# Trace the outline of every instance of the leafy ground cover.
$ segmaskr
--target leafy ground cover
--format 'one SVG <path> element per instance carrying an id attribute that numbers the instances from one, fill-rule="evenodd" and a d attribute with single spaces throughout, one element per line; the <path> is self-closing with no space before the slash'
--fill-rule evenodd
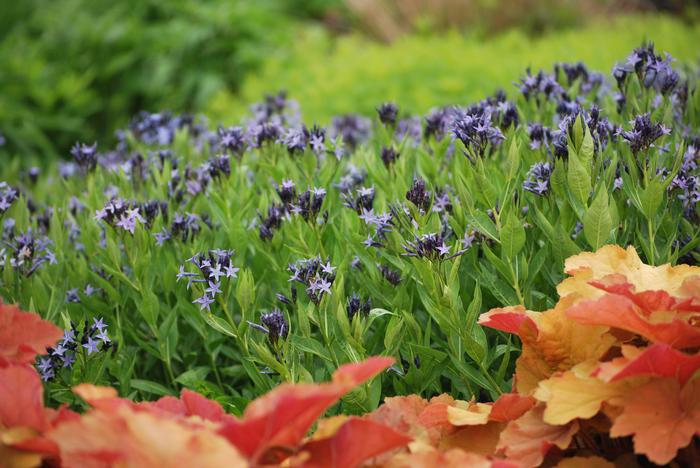
<path id="1" fill-rule="evenodd" d="M 523 349 L 516 366 L 514 388 L 491 403 L 457 400 L 446 394 L 425 400 L 416 395 L 387 398 L 377 410 L 361 416 L 338 416 L 318 421 L 314 434 L 307 436 L 315 420 L 353 388 L 375 378 L 395 360 L 377 356 L 363 362 L 343 365 L 333 373 L 332 382 L 320 384 L 284 384 L 249 404 L 241 418 L 228 415 L 219 404 L 185 388 L 179 398 L 167 396 L 155 402 L 137 403 L 118 397 L 115 389 L 80 383 L 73 391 L 90 407 L 82 416 L 64 407 L 57 411 L 43 407 L 41 382 L 37 371 L 30 366 L 35 354 L 58 340 L 63 332 L 53 324 L 13 307 L 0 306 L 0 431 L 0 453 L 10 466 L 36 466 L 42 461 L 70 466 L 159 466 L 182 463 L 208 467 L 273 465 L 354 467 L 366 461 L 374 466 L 455 466 L 513 467 L 550 466 L 642 466 L 645 460 L 689 466 L 697 465 L 698 385 L 700 330 L 696 325 L 700 306 L 700 268 L 685 265 L 653 267 L 642 263 L 634 249 L 607 245 L 595 252 L 579 254 L 566 260 L 566 271 L 571 275 L 558 285 L 559 300 L 553 308 L 539 314 L 519 306 L 494 309 L 480 316 L 479 324 L 521 336 Z"/>
<path id="2" fill-rule="evenodd" d="M 536 310 L 553 307 L 565 257 L 612 242 L 636 247 L 649 264 L 698 262 L 698 124 L 700 105 L 695 72 L 681 75 L 670 60 L 645 44 L 619 63 L 611 79 L 580 64 L 558 64 L 551 72 L 525 73 L 510 101 L 503 91 L 468 107 L 441 107 L 423 118 L 408 115 L 392 104 L 382 104 L 373 120 L 355 115 L 338 116 L 329 128 L 302 126 L 294 101 L 276 94 L 255 106 L 245 125 L 210 129 L 193 117 L 143 113 L 136 116 L 113 149 L 76 143 L 73 161 L 46 171 L 5 167 L 11 179 L 2 185 L 2 297 L 61 325 L 67 336 L 40 363 L 51 404 L 76 402 L 71 388 L 81 382 L 115 385 L 122 395 L 143 398 L 173 394 L 182 387 L 194 388 L 238 413 L 254 398 L 282 382 L 326 381 L 339 365 L 379 354 L 396 356 L 393 374 L 345 403 L 344 411 L 364 412 L 376 407 L 384 395 L 413 393 L 425 396 L 448 393 L 458 398 L 492 400 L 512 387 L 510 375 L 520 345 L 510 337 L 476 326 L 479 311 L 494 307 L 519 304 Z"/>
<path id="3" fill-rule="evenodd" d="M 3 450 L 65 458 L 77 466 L 88 455 L 145 464 L 171 457 L 199 456 L 198 448 L 244 464 L 265 462 L 310 463 L 340 453 L 338 447 L 374 430 L 396 443 L 367 454 L 368 458 L 410 442 L 410 450 L 386 455 L 386 464 L 432 463 L 435 459 L 538 465 L 574 455 L 615 459 L 636 452 L 657 463 L 693 457 L 692 448 L 677 454 L 694 436 L 697 313 L 697 267 L 669 265 L 699 262 L 700 95 L 696 70 L 645 43 L 602 74 L 577 61 L 519 75 L 515 93 L 500 91 L 470 105 L 438 107 L 419 117 L 390 102 L 377 103 L 373 119 L 354 114 L 337 115 L 327 127 L 303 123 L 297 103 L 282 93 L 266 96 L 239 125 L 212 128 L 200 117 L 164 113 L 135 115 L 114 148 L 80 141 L 71 149 L 72 161 L 32 167 L 17 157 L 4 166 L 0 194 L 2 228 L 0 297 L 45 319 L 4 308 L 1 390 L 9 395 L 0 402 L 28 399 L 37 421 L 26 427 L 18 419 L 15 403 L 2 408 Z M 111 453 L 102 445 L 116 435 L 109 427 L 157 427 L 184 442 L 183 451 L 152 454 L 148 434 L 137 430 L 116 441 L 126 451 Z M 289 399 L 299 398 L 304 424 L 275 437 L 256 439 Z M 303 438 L 315 420 L 344 395 L 330 413 L 340 416 L 320 426 L 312 440 Z M 645 405 L 661 395 L 671 397 L 667 413 L 650 412 Z M 95 428 L 105 431 L 85 446 L 70 437 Z M 42 391 L 48 407 L 92 408 L 85 417 L 39 405 Z M 484 436 L 478 449 L 470 446 L 472 425 Z M 585 402 L 570 393 L 586 387 Z M 129 403 L 161 397 L 156 405 Z M 465 452 L 442 452 L 453 444 Z M 370 415 L 359 421 L 342 415 Z"/>
<path id="4" fill-rule="evenodd" d="M 273 89 L 284 89 L 299 102 L 306 117 L 322 123 L 339 114 L 350 112 L 372 115 L 378 102 L 390 100 L 400 103 L 406 111 L 423 115 L 436 106 L 477 101 L 501 88 L 509 91 L 514 89 L 513 82 L 528 67 L 550 69 L 556 62 L 580 60 L 593 70 L 607 71 L 642 40 L 653 39 L 660 50 L 669 50 L 681 61 L 692 63 L 698 59 L 695 45 L 700 39 L 698 23 L 688 24 L 664 15 L 618 17 L 604 21 L 593 21 L 584 27 L 532 37 L 516 30 L 486 40 L 455 32 L 451 34 L 406 37 L 389 46 L 376 44 L 359 37 L 331 38 L 319 31 L 301 36 L 292 51 L 282 50 L 268 57 L 261 71 L 248 77 L 244 82 L 239 94 L 234 95 L 223 91 L 212 99 L 207 114 L 217 122 L 240 117 L 246 110 L 247 104 L 257 101 L 262 94 Z"/>
<path id="5" fill-rule="evenodd" d="M 244 76 L 259 65 L 264 56 L 294 38 L 295 31 L 333 2 L 302 2 L 294 0 L 261 0 L 246 2 L 176 0 L 165 3 L 157 1 L 43 0 L 29 0 L 4 5 L 0 22 L 0 128 L 10 152 L 26 155 L 36 154 L 46 158 L 64 157 L 76 139 L 113 139 L 114 128 L 125 124 L 131 115 L 143 109 L 169 109 L 182 111 L 201 108 L 220 89 L 236 90 Z"/>

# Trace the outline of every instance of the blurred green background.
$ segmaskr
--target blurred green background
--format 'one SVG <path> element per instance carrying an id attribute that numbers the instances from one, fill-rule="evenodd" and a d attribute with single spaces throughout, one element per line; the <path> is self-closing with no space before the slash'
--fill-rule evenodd
<path id="1" fill-rule="evenodd" d="M 285 89 L 300 102 L 305 118 L 325 123 L 333 114 L 353 111 L 369 113 L 381 101 L 394 100 L 411 112 L 424 112 L 436 105 L 475 100 L 501 86 L 508 91 L 526 66 L 543 67 L 558 61 L 583 60 L 593 68 L 607 73 L 610 67 L 644 39 L 650 39 L 688 64 L 697 63 L 700 34 L 698 2 L 678 0 L 259 0 L 244 1 L 232 0 L 24 0 L 17 2 L 0 0 L 0 133 L 5 139 L 0 155 L 37 158 L 67 156 L 69 147 L 78 140 L 109 145 L 114 139 L 114 130 L 125 126 L 132 115 L 141 110 L 205 113 L 215 122 L 234 123 L 261 94 Z"/>

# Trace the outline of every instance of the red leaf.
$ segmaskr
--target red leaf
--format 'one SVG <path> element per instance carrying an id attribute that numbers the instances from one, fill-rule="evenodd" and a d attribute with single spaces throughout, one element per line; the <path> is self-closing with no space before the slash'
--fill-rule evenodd
<path id="1" fill-rule="evenodd" d="M 492 309 L 488 312 L 481 314 L 478 323 L 485 326 L 509 333 L 518 335 L 522 338 L 525 336 L 536 337 L 538 332 L 538 327 L 532 318 L 528 316 L 524 307 L 520 306 L 514 306 L 510 307 Z"/>
<path id="2" fill-rule="evenodd" d="M 619 372 L 612 377 L 611 381 L 620 380 L 629 377 L 643 375 L 651 375 L 665 377 L 673 377 L 679 380 L 680 384 L 683 385 L 690 379 L 700 366 L 700 354 L 688 355 L 673 348 L 665 344 L 659 343 L 651 346 L 627 365 Z"/>
<path id="3" fill-rule="evenodd" d="M 692 298 L 677 298 L 670 295 L 667 291 L 661 290 L 649 290 L 636 293 L 633 285 L 626 282 L 613 284 L 609 284 L 598 281 L 591 281 L 590 284 L 595 287 L 604 291 L 626 297 L 634 302 L 644 312 L 658 310 L 680 310 L 696 312 L 700 312 L 700 304 L 695 304 Z M 619 275 L 609 275 L 613 277 Z"/>
<path id="4" fill-rule="evenodd" d="M 245 455 L 254 460 L 258 460 L 269 449 L 275 449 L 282 453 L 282 457 L 295 449 L 308 432 L 313 423 L 331 406 L 354 387 L 379 373 L 393 363 L 392 358 L 370 358 L 364 362 L 342 366 L 334 373 L 332 382 L 323 384 L 283 384 L 249 404 L 245 411 L 242 419 L 230 418 L 218 432 L 225 437 Z M 280 459 L 273 454 L 268 456 L 263 462 L 274 462 Z"/>
<path id="5" fill-rule="evenodd" d="M 345 468 L 353 468 L 360 465 L 364 461 L 407 444 L 413 439 L 388 427 L 370 420 L 357 418 L 351 418 L 343 424 L 333 436 L 328 438 L 309 442 L 302 447 L 302 452 L 310 453 L 310 457 L 303 466 L 307 468 L 324 467 Z"/>
<path id="6" fill-rule="evenodd" d="M 12 306 L 0 304 L 0 368 L 14 363 L 19 364 L 27 364 L 33 362 L 37 354 L 45 353 L 47 347 L 53 346 L 62 335 L 62 331 L 56 326 L 49 322 L 42 320 L 38 314 L 27 312 L 22 312 L 16 306 Z"/>

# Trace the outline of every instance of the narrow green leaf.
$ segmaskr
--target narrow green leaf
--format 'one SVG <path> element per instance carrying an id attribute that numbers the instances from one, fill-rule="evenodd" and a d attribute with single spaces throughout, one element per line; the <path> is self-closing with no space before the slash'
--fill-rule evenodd
<path id="1" fill-rule="evenodd" d="M 501 251 L 504 257 L 512 261 L 522 249 L 526 240 L 526 234 L 522 222 L 512 210 L 508 215 L 501 229 L 500 235 L 501 243 Z"/>
<path id="2" fill-rule="evenodd" d="M 591 247 L 596 250 L 604 244 L 609 239 L 613 223 L 611 213 L 609 208 L 607 191 L 605 187 L 601 187 L 593 202 L 586 212 L 583 219 L 583 229 L 586 239 Z"/>

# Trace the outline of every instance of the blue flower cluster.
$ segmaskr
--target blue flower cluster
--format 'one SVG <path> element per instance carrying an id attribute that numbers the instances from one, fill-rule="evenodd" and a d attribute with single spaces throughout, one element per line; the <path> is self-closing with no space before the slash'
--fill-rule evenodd
<path id="1" fill-rule="evenodd" d="M 50 248 L 52 241 L 45 235 L 36 235 L 34 230 L 30 228 L 15 235 L 14 220 L 8 218 L 4 225 L 2 242 L 3 246 L 0 250 L 0 264 L 4 264 L 9 260 L 10 266 L 24 276 L 28 277 L 46 264 L 57 264 L 57 260 L 54 254 Z"/>
<path id="2" fill-rule="evenodd" d="M 328 258 L 323 261 L 319 255 L 318 257 L 298 260 L 297 262 L 288 265 L 288 271 L 292 273 L 288 281 L 292 283 L 297 282 L 305 286 L 308 297 L 316 304 L 320 303 L 321 299 L 325 293 L 331 295 L 331 288 L 336 276 L 336 267 L 332 266 Z"/>
<path id="3" fill-rule="evenodd" d="M 4 214 L 11 207 L 13 203 L 18 197 L 18 191 L 5 182 L 0 182 L 0 215 Z"/>
<path id="4" fill-rule="evenodd" d="M 212 249 L 207 254 L 199 253 L 187 260 L 198 268 L 198 272 L 187 272 L 184 265 L 180 266 L 177 276 L 177 281 L 187 279 L 187 289 L 191 288 L 192 284 L 202 284 L 203 291 L 203 295 L 193 301 L 193 304 L 198 304 L 201 310 L 210 310 L 210 306 L 215 302 L 217 294 L 222 294 L 221 285 L 221 278 L 232 279 L 237 278 L 240 269 L 234 266 L 232 259 L 235 251 L 229 250 Z"/>
<path id="5" fill-rule="evenodd" d="M 88 357 L 101 352 L 106 352 L 111 349 L 116 351 L 117 346 L 108 335 L 108 327 L 104 322 L 103 318 L 94 318 L 92 324 L 86 320 L 81 331 L 71 322 L 71 328 L 64 330 L 64 334 L 57 346 L 47 349 L 48 354 L 38 358 L 37 367 L 44 381 L 53 380 L 61 369 L 71 369 L 79 355 Z"/>

